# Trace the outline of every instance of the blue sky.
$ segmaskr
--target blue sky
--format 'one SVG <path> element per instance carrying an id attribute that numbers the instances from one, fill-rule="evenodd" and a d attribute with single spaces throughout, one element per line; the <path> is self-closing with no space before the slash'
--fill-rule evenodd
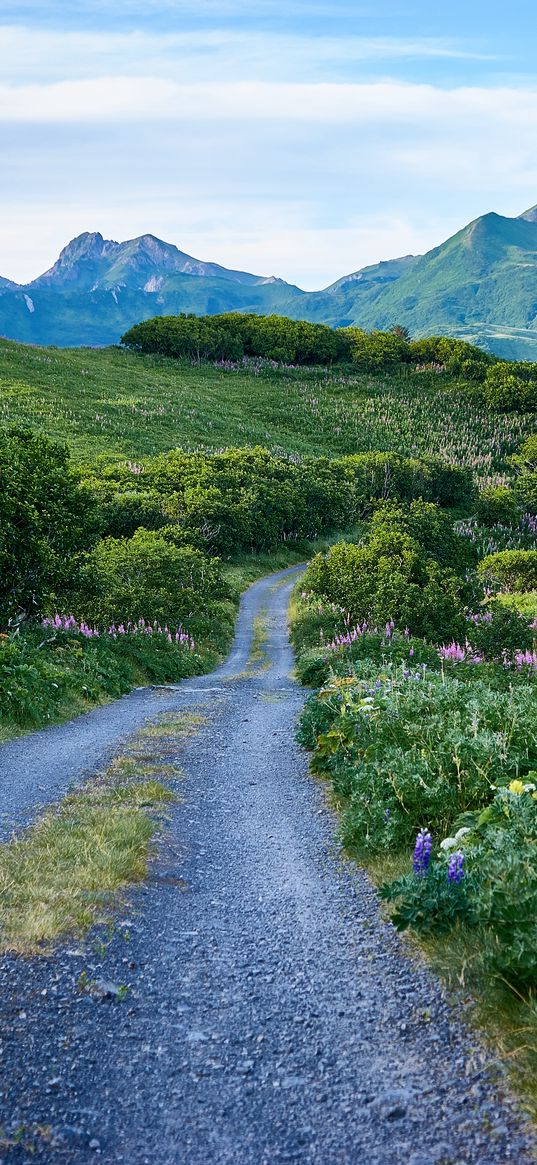
<path id="1" fill-rule="evenodd" d="M 537 202 L 537 77 L 533 58 L 537 17 L 528 0 L 510 5 L 456 0 L 435 10 L 429 2 L 323 3 L 318 0 L 253 0 L 249 4 L 226 0 L 95 0 L 67 5 L 63 0 L 0 0 L 0 155 L 1 161 L 0 274 L 23 282 L 52 264 L 62 244 L 85 229 L 120 239 L 151 231 L 199 257 L 269 275 L 276 274 L 307 288 L 320 287 L 369 262 L 430 248 L 488 209 L 513 216 Z"/>

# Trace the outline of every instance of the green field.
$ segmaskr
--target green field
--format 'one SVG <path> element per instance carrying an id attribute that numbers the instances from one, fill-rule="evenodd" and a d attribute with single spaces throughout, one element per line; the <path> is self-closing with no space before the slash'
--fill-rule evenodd
<path id="1" fill-rule="evenodd" d="M 67 350 L 28 347 L 0 340 L 0 423 L 31 426 L 53 438 L 67 442 L 78 461 L 94 462 L 98 457 L 143 457 L 173 448 L 216 450 L 228 446 L 264 445 L 274 452 L 295 454 L 342 454 L 372 450 L 391 450 L 407 455 L 430 453 L 472 468 L 479 482 L 500 480 L 506 471 L 506 457 L 516 450 L 533 427 L 531 415 L 489 413 L 465 388 L 442 376 L 412 371 L 374 376 L 344 369 L 265 367 L 258 371 L 221 368 L 208 364 L 195 365 L 154 356 L 139 356 L 116 348 Z"/>

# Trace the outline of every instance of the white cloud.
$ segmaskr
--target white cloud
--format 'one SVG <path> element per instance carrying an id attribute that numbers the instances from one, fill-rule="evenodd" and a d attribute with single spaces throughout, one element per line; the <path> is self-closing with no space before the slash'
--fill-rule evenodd
<path id="1" fill-rule="evenodd" d="M 407 124 L 421 126 L 442 123 L 453 128 L 458 124 L 475 131 L 484 123 L 527 129 L 535 126 L 537 115 L 537 88 L 465 87 L 446 89 L 427 84 L 415 84 L 389 80 L 367 83 L 307 83 L 235 82 L 183 83 L 156 77 L 113 76 L 85 80 L 33 85 L 0 85 L 0 122 L 71 123 L 167 121 L 300 121 L 322 123 L 351 123 L 356 125 Z"/>

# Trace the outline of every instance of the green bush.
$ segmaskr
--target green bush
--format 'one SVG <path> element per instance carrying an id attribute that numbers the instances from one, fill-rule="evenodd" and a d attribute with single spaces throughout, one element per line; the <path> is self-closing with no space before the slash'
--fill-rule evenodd
<path id="1" fill-rule="evenodd" d="M 170 515 L 165 512 L 162 499 L 156 490 L 132 491 L 113 493 L 108 500 L 101 501 L 100 512 L 102 523 L 101 530 L 102 536 L 121 537 L 131 537 L 139 527 L 150 530 L 157 530 L 167 525 L 170 521 Z"/>
<path id="2" fill-rule="evenodd" d="M 304 577 L 304 588 L 310 592 L 342 606 L 353 623 L 369 622 L 373 626 L 380 626 L 392 620 L 401 631 L 409 627 L 413 634 L 435 641 L 461 636 L 465 627 L 463 594 L 464 585 L 453 572 L 444 569 L 408 534 L 380 528 L 364 545 L 357 546 L 338 542 L 325 556 L 319 555 L 312 560 Z"/>
<path id="3" fill-rule="evenodd" d="M 490 805 L 479 814 L 465 817 L 466 833 L 458 842 L 463 859 L 463 876 L 458 884 L 449 883 L 447 876 L 450 849 L 434 853 L 428 872 L 418 876 L 409 875 L 383 887 L 382 896 L 398 904 L 392 920 L 401 930 L 409 926 L 422 933 L 447 932 L 456 924 L 471 928 L 483 947 L 483 960 L 486 967 L 516 989 L 534 987 L 537 983 L 537 862 L 534 857 L 537 844 L 537 808 L 533 782 L 514 781 L 509 788 L 499 791 Z"/>
<path id="4" fill-rule="evenodd" d="M 520 504 L 513 490 L 505 486 L 494 487 L 490 486 L 481 491 L 478 498 L 476 514 L 479 525 L 490 527 L 498 525 L 507 526 L 518 526 L 521 514 Z"/>
<path id="5" fill-rule="evenodd" d="M 136 325 L 123 335 L 121 343 L 130 348 L 143 353 L 158 353 L 166 356 L 218 360 L 240 360 L 243 356 L 256 357 L 298 365 L 316 364 L 321 365 L 349 359 L 351 341 L 344 330 L 334 330 L 324 325 L 294 320 L 276 315 L 264 316 L 231 312 L 220 315 L 208 316 L 181 315 L 174 317 L 157 317 Z"/>
<path id="6" fill-rule="evenodd" d="M 480 563 L 478 569 L 482 578 L 492 586 L 511 592 L 523 592 L 537 590 L 537 550 L 505 550 L 485 557 Z"/>
<path id="7" fill-rule="evenodd" d="M 537 516 L 537 435 L 532 435 L 523 445 L 519 453 L 511 459 L 518 473 L 514 488 L 515 495 L 521 507 L 527 512 Z"/>
<path id="8" fill-rule="evenodd" d="M 91 495 L 81 487 L 78 479 L 69 466 L 69 455 L 65 448 L 29 431 L 15 429 L 0 433 L 0 627 L 36 616 L 66 593 L 76 578 L 81 551 L 91 545 L 97 535 L 97 516 Z"/>
<path id="9" fill-rule="evenodd" d="M 115 640 L 108 636 L 88 639 L 81 635 L 62 632 L 48 635 L 42 629 L 28 630 L 23 634 L 0 640 L 0 724 L 30 727 L 46 723 L 108 697 L 117 698 L 141 682 L 174 682 L 203 670 L 203 662 L 198 653 L 168 642 L 165 635 L 134 635 L 120 636 Z"/>
<path id="10" fill-rule="evenodd" d="M 88 618 L 105 626 L 112 622 L 136 621 L 141 618 L 167 623 L 172 627 L 189 620 L 194 613 L 209 606 L 214 599 L 226 597 L 219 562 L 210 559 L 199 550 L 186 546 L 176 546 L 160 533 L 140 529 L 129 539 L 105 538 L 96 545 L 85 565 L 80 597 L 80 607 Z"/>
<path id="11" fill-rule="evenodd" d="M 515 609 L 499 602 L 489 604 L 489 611 L 469 624 L 468 638 L 474 648 L 488 660 L 502 662 L 504 656 L 511 660 L 516 652 L 531 650 L 535 634 L 530 618 L 525 617 Z"/>
<path id="12" fill-rule="evenodd" d="M 322 707 L 322 729 L 317 738 L 313 759 L 315 769 L 330 776 L 337 795 L 344 798 L 343 833 L 345 844 L 358 851 L 398 850 L 411 843 L 417 831 L 426 826 L 440 841 L 460 814 L 483 807 L 489 802 L 491 785 L 504 785 L 534 769 L 537 758 L 537 728 L 534 689 L 526 684 L 510 692 L 497 692 L 478 680 L 471 684 L 419 668 L 405 670 L 384 664 L 361 679 L 359 675 L 331 680 L 317 698 Z M 366 696 L 372 703 L 364 706 Z"/>
<path id="13" fill-rule="evenodd" d="M 533 364 L 506 362 L 498 362 L 487 370 L 483 386 L 483 392 L 486 403 L 493 408 L 502 411 L 525 411 L 535 408 L 537 404 L 537 367 Z"/>

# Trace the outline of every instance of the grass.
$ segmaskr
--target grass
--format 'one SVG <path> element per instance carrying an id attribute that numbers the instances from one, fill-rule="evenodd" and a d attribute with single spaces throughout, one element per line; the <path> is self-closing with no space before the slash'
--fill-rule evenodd
<path id="1" fill-rule="evenodd" d="M 342 369 L 275 369 L 255 375 L 250 371 L 229 371 L 207 364 L 196 365 L 153 356 L 140 356 L 115 348 L 97 350 L 36 348 L 0 340 L 0 422 L 27 425 L 68 443 L 78 460 L 92 464 L 97 457 L 143 457 L 174 448 L 215 450 L 227 446 L 263 445 L 276 452 L 319 455 L 342 454 L 375 449 L 397 451 L 406 455 L 435 454 L 472 467 L 481 480 L 496 480 L 506 473 L 506 457 L 516 450 L 534 426 L 530 416 L 489 414 L 469 393 L 435 375 L 410 371 L 374 376 Z"/>
<path id="2" fill-rule="evenodd" d="M 179 745 L 206 723 L 206 718 L 194 712 L 162 717 L 157 723 L 147 726 L 130 741 L 127 752 L 115 759 L 104 773 L 97 775 L 78 790 L 50 809 L 22 836 L 0 846 L 0 895 L 3 903 L 0 924 L 0 950 L 26 955 L 46 953 L 54 942 L 67 933 L 80 936 L 97 923 L 109 921 L 127 886 L 145 879 L 155 836 L 162 824 L 164 809 L 178 797 L 170 785 L 180 774 L 178 767 L 167 762 Z"/>
<path id="3" fill-rule="evenodd" d="M 253 625 L 253 634 L 247 666 L 247 670 L 259 674 L 270 666 L 270 661 L 265 649 L 268 640 L 267 619 L 267 613 L 264 609 L 259 615 L 254 618 Z"/>

